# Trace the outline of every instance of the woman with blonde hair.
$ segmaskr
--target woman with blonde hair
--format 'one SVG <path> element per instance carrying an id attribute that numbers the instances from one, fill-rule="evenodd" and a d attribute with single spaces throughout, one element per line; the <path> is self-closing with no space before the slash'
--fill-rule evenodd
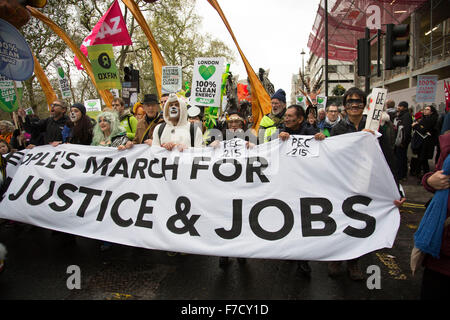
<path id="1" fill-rule="evenodd" d="M 94 127 L 93 132 L 92 146 L 98 146 L 113 147 L 117 148 L 119 146 L 124 145 L 129 141 L 126 130 L 121 126 L 116 112 L 104 111 L 97 116 L 97 123 Z M 104 241 L 100 246 L 100 250 L 103 251 L 110 249 L 112 245 L 112 243 Z"/>
<path id="2" fill-rule="evenodd" d="M 125 145 L 129 140 L 126 134 L 126 130 L 120 126 L 120 123 L 116 113 L 114 112 L 104 111 L 97 116 L 97 123 L 93 130 L 93 137 L 91 146 L 98 146 L 117 147 L 121 145 Z"/>

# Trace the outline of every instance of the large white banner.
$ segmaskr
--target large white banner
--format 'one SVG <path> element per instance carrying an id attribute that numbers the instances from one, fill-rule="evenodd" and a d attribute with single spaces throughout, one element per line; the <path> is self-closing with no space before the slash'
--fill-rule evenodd
<path id="1" fill-rule="evenodd" d="M 400 214 L 392 202 L 400 197 L 393 178 L 375 136 L 365 131 L 315 141 L 312 136 L 293 136 L 286 142 L 277 140 L 246 150 L 244 140 L 228 141 L 215 149 L 209 147 L 169 152 L 162 148 L 137 145 L 130 150 L 118 151 L 114 148 L 75 145 L 43 146 L 12 154 L 8 161 L 9 186 L 0 205 L 0 217 L 79 235 L 138 247 L 216 256 L 314 260 L 343 260 L 355 258 L 372 251 L 393 245 L 400 222 Z"/>

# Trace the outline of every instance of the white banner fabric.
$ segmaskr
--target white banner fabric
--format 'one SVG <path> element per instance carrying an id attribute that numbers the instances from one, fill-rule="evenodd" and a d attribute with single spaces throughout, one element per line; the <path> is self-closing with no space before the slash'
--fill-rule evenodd
<path id="1" fill-rule="evenodd" d="M 9 155 L 7 173 L 12 179 L 0 205 L 0 217 L 86 237 L 145 248 L 215 256 L 308 260 L 348 260 L 385 247 L 392 247 L 400 222 L 400 214 L 393 201 L 400 198 L 394 179 L 385 160 L 375 136 L 366 132 L 358 132 L 317 141 L 304 136 L 293 137 L 285 142 L 278 140 L 249 149 L 224 150 L 234 144 L 223 144 L 217 149 L 208 147 L 169 152 L 162 148 L 136 144 L 131 150 L 118 151 L 114 148 L 74 145 L 42 146 Z M 307 156 L 309 147 L 319 149 L 315 156 Z M 303 152 L 292 152 L 293 148 L 303 148 Z"/>

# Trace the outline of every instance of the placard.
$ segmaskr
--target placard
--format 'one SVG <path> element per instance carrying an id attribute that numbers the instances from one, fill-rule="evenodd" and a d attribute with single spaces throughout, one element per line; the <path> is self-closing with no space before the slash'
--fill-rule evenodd
<path id="1" fill-rule="evenodd" d="M 371 93 L 369 103 L 367 107 L 367 116 L 365 129 L 369 129 L 374 131 L 378 131 L 380 125 L 382 112 L 383 112 L 386 100 L 387 94 L 387 89 L 379 88 L 374 88 Z"/>
<path id="2" fill-rule="evenodd" d="M 181 90 L 182 86 L 182 70 L 181 66 L 163 66 L 162 69 L 162 93 L 175 93 Z"/>
<path id="3" fill-rule="evenodd" d="M 210 106 L 220 106 L 221 98 L 221 89 L 222 77 L 224 66 L 224 58 L 196 58 L 194 62 L 192 89 L 190 99 L 191 105 Z"/>

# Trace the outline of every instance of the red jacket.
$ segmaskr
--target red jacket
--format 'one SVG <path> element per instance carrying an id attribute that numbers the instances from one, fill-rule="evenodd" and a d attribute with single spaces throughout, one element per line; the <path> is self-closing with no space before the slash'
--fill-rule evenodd
<path id="1" fill-rule="evenodd" d="M 426 255 L 424 262 L 424 266 L 434 271 L 450 276 L 450 226 L 447 226 L 443 232 L 442 242 L 440 254 L 440 258 L 438 259 L 434 258 L 430 255 Z M 439 136 L 439 140 L 441 151 L 440 157 L 439 158 L 434 172 L 429 172 L 424 175 L 422 179 L 422 184 L 427 191 L 433 192 L 437 191 L 427 184 L 427 179 L 436 171 L 442 170 L 443 164 L 447 156 L 450 152 L 450 133 L 443 135 Z M 447 209 L 447 219 L 450 215 L 450 192 L 449 195 Z"/>

